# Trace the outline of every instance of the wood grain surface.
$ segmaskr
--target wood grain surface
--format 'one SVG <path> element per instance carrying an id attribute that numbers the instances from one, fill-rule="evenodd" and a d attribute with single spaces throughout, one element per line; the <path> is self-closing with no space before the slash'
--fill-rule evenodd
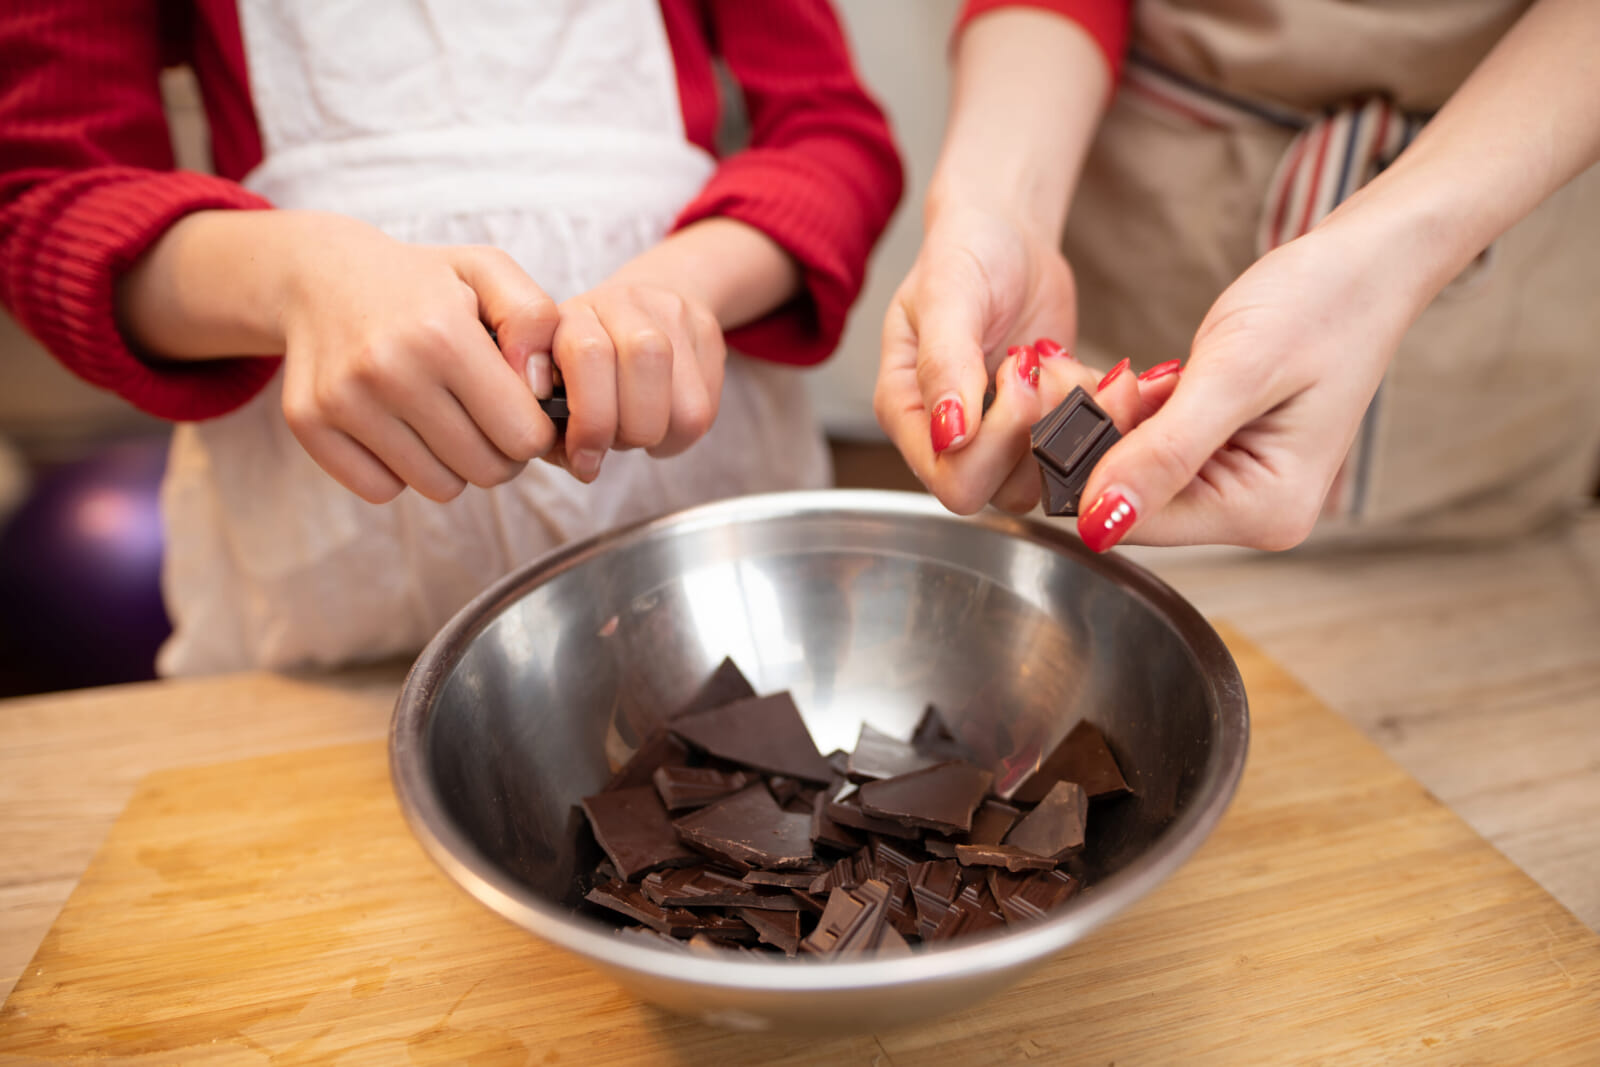
<path id="1" fill-rule="evenodd" d="M 464 896 L 430 865 L 402 823 L 388 784 L 384 745 L 370 742 L 153 774 L 141 784 L 0 1013 L 0 1057 L 40 1061 L 347 1063 L 444 1062 L 521 1063 L 1213 1063 L 1393 1060 L 1576 1063 L 1600 1062 L 1600 940 L 1367 741 L 1245 642 L 1229 637 L 1251 693 L 1254 734 L 1246 777 L 1230 813 L 1195 858 L 1146 900 L 1003 995 L 933 1026 L 838 1039 L 729 1034 L 644 1006 L 573 958 L 526 937 Z"/>

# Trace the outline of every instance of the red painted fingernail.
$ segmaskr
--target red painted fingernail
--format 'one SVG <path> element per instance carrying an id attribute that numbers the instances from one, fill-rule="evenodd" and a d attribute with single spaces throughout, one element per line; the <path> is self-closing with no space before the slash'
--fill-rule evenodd
<path id="1" fill-rule="evenodd" d="M 1125 358 L 1113 367 L 1111 371 L 1100 381 L 1097 387 L 1097 392 L 1103 390 L 1109 383 L 1115 379 L 1130 366 L 1130 359 Z"/>
<path id="2" fill-rule="evenodd" d="M 950 397 L 937 403 L 932 412 L 930 431 L 933 450 L 936 456 L 946 450 L 963 438 L 965 434 L 965 422 L 964 411 L 958 398 Z"/>
<path id="3" fill-rule="evenodd" d="M 1174 359 L 1153 366 L 1138 375 L 1138 380 L 1142 382 L 1150 382 L 1177 373 L 1181 370 L 1181 361 Z"/>
<path id="4" fill-rule="evenodd" d="M 1034 346 L 1010 346 L 1007 355 L 1017 359 L 1016 370 L 1018 377 L 1031 388 L 1038 388 L 1040 375 L 1039 354 Z"/>
<path id="5" fill-rule="evenodd" d="M 1058 343 L 1048 338 L 1040 338 L 1034 342 L 1034 347 L 1043 358 L 1065 357 L 1069 359 L 1073 358 L 1071 353 Z"/>
<path id="6" fill-rule="evenodd" d="M 1097 553 L 1105 552 L 1118 543 L 1137 519 L 1137 513 L 1124 491 L 1114 488 L 1103 493 L 1088 510 L 1081 515 L 1078 522 L 1080 536 L 1087 547 Z"/>

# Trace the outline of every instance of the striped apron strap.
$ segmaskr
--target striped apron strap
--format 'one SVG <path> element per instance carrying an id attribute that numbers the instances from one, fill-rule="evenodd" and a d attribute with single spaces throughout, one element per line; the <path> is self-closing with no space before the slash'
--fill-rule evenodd
<path id="1" fill-rule="evenodd" d="M 1269 183 L 1259 219 L 1256 241 L 1258 258 L 1308 232 L 1341 203 L 1391 164 L 1415 138 L 1427 119 L 1399 111 L 1385 97 L 1366 97 L 1324 112 L 1305 112 L 1262 101 L 1239 98 L 1165 69 L 1135 49 L 1126 68 L 1126 89 L 1205 126 L 1221 129 L 1266 124 L 1295 132 Z M 1324 516 L 1359 519 L 1364 512 L 1383 389 L 1380 384 L 1324 505 Z"/>

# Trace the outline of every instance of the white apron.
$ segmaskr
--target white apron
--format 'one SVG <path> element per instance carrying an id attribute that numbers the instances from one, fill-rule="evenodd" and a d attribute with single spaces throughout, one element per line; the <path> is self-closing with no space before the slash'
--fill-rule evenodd
<path id="1" fill-rule="evenodd" d="M 425 244 L 489 244 L 505 250 L 557 301 L 588 290 L 663 237 L 678 211 L 707 181 L 715 161 L 685 139 L 670 50 L 656 0 L 545 0 L 530 3 L 403 0 L 240 0 L 241 26 L 265 158 L 243 182 L 281 207 L 328 210 L 364 219 L 398 239 Z M 701 501 L 751 492 L 820 487 L 830 480 L 827 453 L 794 372 L 730 354 L 718 418 L 708 435 L 680 457 L 657 461 L 638 451 L 611 454 L 591 487 L 540 461 L 508 484 L 438 505 L 409 490 L 387 505 L 371 506 L 340 486 L 306 455 L 281 416 L 281 375 L 252 402 L 223 418 L 177 428 L 162 496 L 169 540 L 163 587 L 175 629 L 157 664 L 166 675 L 353 661 L 419 649 L 469 598 L 510 570 L 564 542 Z"/>

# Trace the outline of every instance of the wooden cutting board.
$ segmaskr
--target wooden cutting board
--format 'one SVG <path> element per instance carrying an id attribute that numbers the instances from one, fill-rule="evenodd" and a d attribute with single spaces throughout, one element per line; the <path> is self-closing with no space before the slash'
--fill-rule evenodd
<path id="1" fill-rule="evenodd" d="M 1245 642 L 1230 638 L 1252 698 L 1254 731 L 1248 769 L 1232 810 L 1197 856 L 1149 898 L 1003 995 L 936 1025 L 861 1037 L 811 1040 L 723 1032 L 646 1007 L 572 958 L 513 929 L 446 882 L 411 839 L 392 798 L 382 744 L 351 745 L 151 775 L 136 793 L 0 1014 L 0 1058 L 137 1062 L 392 1063 L 1078 1063 L 1092 1064 L 1365 1061 L 1600 1063 L 1600 940 L 1372 746 Z"/>

